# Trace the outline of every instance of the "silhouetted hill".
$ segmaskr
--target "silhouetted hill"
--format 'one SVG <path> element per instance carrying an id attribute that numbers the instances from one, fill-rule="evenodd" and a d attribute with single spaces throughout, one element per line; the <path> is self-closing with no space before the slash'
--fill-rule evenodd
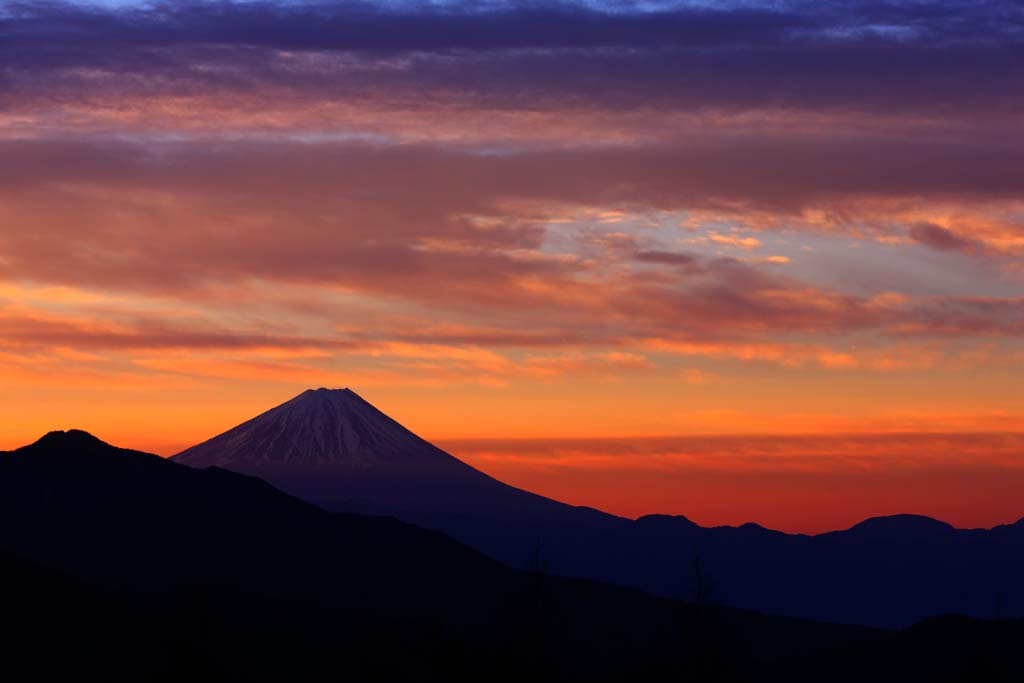
<path id="1" fill-rule="evenodd" d="M 632 590 L 597 583 L 513 571 L 442 535 L 387 518 L 330 513 L 278 491 L 261 480 L 215 468 L 196 470 L 148 454 L 115 448 L 81 431 L 52 432 L 34 444 L 0 456 L 0 519 L 18 521 L 0 525 L 0 559 L 7 577 L 1 583 L 7 605 L 16 605 L 27 627 L 21 632 L 28 651 L 65 650 L 75 657 L 47 662 L 72 668 L 76 657 L 96 669 L 120 664 L 104 658 L 121 646 L 132 649 L 124 658 L 151 672 L 172 670 L 184 661 L 187 670 L 249 672 L 235 680 L 282 680 L 289 667 L 300 668 L 315 680 L 332 680 L 355 660 L 370 679 L 375 667 L 389 672 L 386 680 L 407 680 L 418 666 L 435 672 L 439 681 L 455 662 L 499 681 L 505 674 L 552 680 L 555 673 L 602 679 L 631 670 L 741 670 L 765 654 L 801 653 L 875 636 L 873 632 L 657 599 Z"/>
<path id="2" fill-rule="evenodd" d="M 825 621 L 900 628 L 937 614 L 960 613 L 977 617 L 1024 616 L 1024 592 L 1018 577 L 1024 574 L 1024 527 L 1021 523 L 984 530 L 958 530 L 943 522 L 913 515 L 873 518 L 846 530 L 815 536 L 784 534 L 751 524 L 734 527 L 703 528 L 680 516 L 652 515 L 633 521 L 586 508 L 570 506 L 500 483 L 412 434 L 349 390 L 309 390 L 288 402 L 175 457 L 176 461 L 199 468 L 213 465 L 258 476 L 299 497 L 331 510 L 388 514 L 445 533 L 502 562 L 524 569 L 542 567 L 551 573 L 607 581 L 665 596 L 692 598 L 699 583 L 709 599 L 729 605 Z"/>
<path id="3" fill-rule="evenodd" d="M 111 585 L 142 589 L 164 589 L 176 585 L 215 582 L 257 592 L 307 598 L 339 606 L 472 609 L 481 604 L 482 586 L 510 580 L 507 569 L 441 534 L 420 529 L 391 518 L 332 514 L 281 493 L 262 480 L 214 468 L 201 471 L 181 466 L 157 456 L 114 448 L 81 431 L 51 432 L 36 443 L 0 457 L 0 516 L 20 523 L 0 526 L 0 546 L 50 566 Z"/>
<path id="4" fill-rule="evenodd" d="M 639 680 L 744 681 L 1019 681 L 1023 672 L 1019 646 L 1024 638 L 1024 621 L 986 622 L 963 618 L 935 618 L 901 633 L 847 633 L 846 641 L 812 642 L 830 627 L 800 628 L 809 641 L 805 652 L 785 657 L 757 655 L 746 638 L 713 611 L 678 605 L 643 639 L 607 633 L 597 638 L 573 638 L 565 627 L 566 613 L 542 578 L 522 586 L 490 621 L 471 629 L 454 629 L 436 621 L 371 610 L 328 608 L 313 603 L 242 592 L 231 586 L 181 586 L 166 592 L 137 593 L 88 583 L 0 551 L 0 600 L 4 608 L 5 633 L 0 643 L 4 675 L 11 680 L 102 680 L 108 683 L 239 681 L 445 681 L 606 681 Z M 791 621 L 762 617 L 761 633 L 790 631 Z"/>
<path id="5" fill-rule="evenodd" d="M 925 516 L 905 514 L 891 516 L 870 518 L 857 524 L 846 531 L 823 534 L 822 537 L 842 535 L 849 539 L 872 541 L 894 541 L 898 542 L 908 539 L 918 541 L 930 539 L 941 540 L 953 537 L 957 531 L 952 525 Z"/>

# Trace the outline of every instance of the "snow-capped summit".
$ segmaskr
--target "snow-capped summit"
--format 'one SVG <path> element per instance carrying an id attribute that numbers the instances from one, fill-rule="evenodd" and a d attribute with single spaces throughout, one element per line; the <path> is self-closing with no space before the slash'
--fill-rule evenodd
<path id="1" fill-rule="evenodd" d="M 515 565 L 534 554 L 538 539 L 550 535 L 570 538 L 592 530 L 607 530 L 625 525 L 629 521 L 593 510 L 567 505 L 502 483 L 418 437 L 348 389 L 337 390 L 319 389 L 306 391 L 295 398 L 174 457 L 174 461 L 198 468 L 214 466 L 264 479 L 281 490 L 330 510 L 394 516 L 427 528 L 442 531 L 498 559 Z"/>
<path id="2" fill-rule="evenodd" d="M 446 461 L 451 457 L 409 431 L 349 389 L 320 389 L 308 390 L 288 401 L 226 432 L 175 456 L 175 461 L 195 467 L 219 466 L 229 469 L 259 467 L 338 467 L 359 469 L 406 464 L 426 465 L 433 461 Z"/>

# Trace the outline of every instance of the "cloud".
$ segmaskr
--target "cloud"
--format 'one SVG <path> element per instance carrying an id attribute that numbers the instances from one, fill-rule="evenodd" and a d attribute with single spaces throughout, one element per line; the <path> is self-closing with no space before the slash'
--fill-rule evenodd
<path id="1" fill-rule="evenodd" d="M 708 384 L 717 382 L 722 379 L 716 374 L 695 368 L 688 368 L 682 372 L 680 376 L 683 381 L 690 384 Z"/>
<path id="2" fill-rule="evenodd" d="M 939 11 L 912 3 L 787 2 L 760 9 L 745 3 L 665 4 L 656 9 L 547 1 L 505 8 L 491 3 L 387 3 L 161 2 L 104 9 L 90 4 L 25 0 L 6 4 L 0 19 L 0 136 L 19 138 L 53 135 L 224 136 L 328 138 L 546 146 L 693 142 L 730 130 L 749 137 L 815 132 L 826 141 L 840 131 L 857 132 L 881 148 L 904 137 L 924 143 L 944 139 L 992 146 L 1017 136 L 1022 104 L 1012 94 L 1024 72 L 1013 20 L 1021 11 L 1012 1 L 950 4 Z M 917 173 L 953 172 L 958 160 L 917 160 Z M 900 181 L 902 169 L 879 162 L 872 167 L 879 185 Z M 818 179 L 844 180 L 840 167 Z M 893 151 L 888 161 L 914 159 Z"/>
<path id="3" fill-rule="evenodd" d="M 184 323 L 152 318 L 143 318 L 126 321 L 68 317 L 29 311 L 6 311 L 0 306 L 0 323 L 4 331 L 0 343 L 0 349 L 73 349 L 75 353 L 83 351 L 140 351 L 184 349 L 214 351 L 256 351 L 280 355 L 284 350 L 292 354 L 307 355 L 316 349 L 340 350 L 365 348 L 366 344 L 334 338 L 315 338 L 267 333 L 256 330 L 223 329 L 209 323 L 195 322 Z"/>
<path id="4" fill-rule="evenodd" d="M 673 149 L 609 149 L 529 151 L 498 155 L 428 146 L 357 143 L 239 142 L 228 144 L 52 141 L 0 142 L 0 193 L 5 218 L 0 225 L 0 278 L 179 301 L 193 308 L 210 305 L 211 292 L 261 283 L 265 290 L 287 286 L 350 294 L 383 311 L 398 307 L 425 328 L 412 334 L 408 321 L 384 324 L 370 319 L 349 338 L 322 331 L 288 340 L 286 334 L 252 331 L 255 325 L 235 322 L 221 332 L 178 326 L 134 325 L 130 331 L 36 326 L 34 337 L 61 345 L 174 344 L 228 348 L 234 345 L 301 345 L 313 338 L 332 348 L 355 341 L 402 340 L 468 345 L 621 347 L 656 340 L 683 346 L 735 349 L 724 355 L 784 362 L 795 355 L 831 367 L 859 364 L 835 335 L 865 333 L 879 337 L 951 337 L 973 335 L 1012 337 L 1023 329 L 1021 301 L 1003 296 L 916 296 L 888 301 L 817 284 L 778 268 L 779 257 L 765 263 L 664 249 L 651 229 L 587 239 L 587 229 L 558 222 L 560 216 L 601 207 L 623 207 L 623 227 L 635 210 L 680 211 L 731 201 L 786 213 L 844 192 L 854 196 L 895 190 L 874 185 L 872 164 L 864 164 L 861 182 L 853 162 L 864 150 L 790 148 L 790 159 L 806 152 L 809 166 L 846 164 L 845 184 L 818 181 L 825 172 L 808 168 L 795 172 L 754 145 L 741 173 L 715 172 L 719 148 L 697 146 L 684 155 Z M 947 187 L 970 192 L 958 178 L 935 181 L 907 176 L 902 191 L 947 198 Z M 1002 192 L 967 174 L 978 195 Z M 333 312 L 330 304 L 308 314 L 328 319 Z M 987 161 L 992 173 L 1002 172 L 997 161 Z"/>
<path id="5" fill-rule="evenodd" d="M 658 264 L 684 267 L 693 266 L 697 264 L 700 258 L 695 255 L 686 253 L 663 251 L 638 251 L 632 255 L 636 261 L 644 263 Z"/>
<path id="6" fill-rule="evenodd" d="M 926 468 L 939 462 L 951 465 L 965 464 L 962 453 L 966 451 L 985 453 L 985 463 L 1013 469 L 1024 468 L 1019 456 L 1024 445 L 1024 435 L 1017 433 L 943 433 L 903 432 L 899 433 L 772 435 L 711 435 L 641 436 L 625 438 L 538 438 L 526 439 L 504 438 L 446 440 L 445 445 L 457 453 L 471 454 L 492 461 L 505 459 L 570 468 L 591 468 L 596 460 L 609 468 L 650 468 L 658 470 L 689 469 L 720 470 L 745 473 L 778 472 L 782 469 L 855 472 L 882 465 L 892 470 Z"/>
<path id="7" fill-rule="evenodd" d="M 131 144 L 121 141 L 23 141 L 0 143 L 0 172 L 7 216 L 2 236 L 8 243 L 0 269 L 34 253 L 42 264 L 48 251 L 56 274 L 68 270 L 46 240 L 57 231 L 87 244 L 80 249 L 77 268 L 98 278 L 127 262 L 118 253 L 155 240 L 168 258 L 147 264 L 149 278 L 189 282 L 188 264 L 205 260 L 188 253 L 194 237 L 201 236 L 208 259 L 258 266 L 266 272 L 293 262 L 312 280 L 340 263 L 371 278 L 386 265 L 418 275 L 434 263 L 445 265 L 456 279 L 463 256 L 476 248 L 478 258 L 489 258 L 495 273 L 515 272 L 523 276 L 564 267 L 514 250 L 536 250 L 549 230 L 546 221 L 568 208 L 631 207 L 659 211 L 707 211 L 737 218 L 768 213 L 786 225 L 802 226 L 805 214 L 824 206 L 844 211 L 847 223 L 809 226 L 819 230 L 855 229 L 860 211 L 873 223 L 872 202 L 961 201 L 962 211 L 1019 199 L 1020 188 L 1006 180 L 1024 161 L 1024 148 L 1008 143 L 971 149 L 953 141 L 946 147 L 889 144 L 872 150 L 866 140 L 788 140 L 744 142 L 726 138 L 681 147 L 531 151 L 494 155 L 431 146 L 277 142 Z M 662 249 L 641 249 L 638 260 L 687 260 Z M 896 182 L 878 182 L 877 165 L 901 165 Z M 957 164 L 923 164 L 940 156 Z M 345 237 L 332 243 L 322 240 L 332 234 Z M 244 230 L 246 240 L 230 240 Z"/>
<path id="8" fill-rule="evenodd" d="M 235 142 L 228 144 L 55 141 L 0 143 L 0 174 L 4 219 L 0 225 L 0 278 L 146 298 L 140 307 L 168 299 L 218 325 L 95 312 L 92 323 L 10 323 L 8 339 L 37 345 L 130 351 L 158 347 L 220 350 L 312 348 L 335 354 L 392 342 L 427 346 L 639 352 L 652 348 L 685 355 L 837 370 L 856 368 L 896 371 L 944 362 L 943 350 L 907 355 L 894 347 L 906 339 L 938 343 L 955 356 L 955 340 L 982 337 L 1011 341 L 1024 330 L 1022 302 L 1007 296 L 906 295 L 885 299 L 817 284 L 795 268 L 666 249 L 655 230 L 628 228 L 637 210 L 683 211 L 730 201 L 783 214 L 825 200 L 824 192 L 856 196 L 893 190 L 873 186 L 871 164 L 863 165 L 864 184 L 817 186 L 823 170 L 793 172 L 755 146 L 739 174 L 715 171 L 719 149 L 615 149 L 528 151 L 496 155 L 428 146 L 357 143 Z M 364 307 L 351 314 L 330 301 L 305 311 L 292 332 L 281 332 L 296 313 L 222 317 L 231 306 L 258 307 L 266 291 L 300 287 L 307 305 L 325 292 L 360 298 Z M 621 207 L 617 233 L 586 241 L 587 232 L 558 217 L 603 207 Z M 826 153 L 806 149 L 824 165 L 847 164 L 845 182 L 857 176 L 851 161 L 864 151 L 840 146 Z M 947 198 L 948 190 L 907 176 L 904 191 Z M 468 366 L 464 373 L 508 377 L 504 371 Z M 348 326 L 326 328 L 340 314 Z M 643 367 L 619 367 L 616 372 L 643 372 Z M 967 191 L 957 179 L 945 186 Z M 975 194 L 992 192 L 979 181 Z M 218 305 L 212 292 L 232 300 Z M 573 365 L 571 357 L 552 364 Z"/>
<path id="9" fill-rule="evenodd" d="M 943 251 L 950 251 L 970 253 L 978 250 L 978 243 L 973 240 L 963 238 L 954 232 L 943 227 L 932 223 L 918 223 L 910 227 L 909 233 L 912 240 L 925 246 Z"/>
<path id="10" fill-rule="evenodd" d="M 746 250 L 750 250 L 758 248 L 761 244 L 760 240 L 752 236 L 728 235 L 723 235 L 713 231 L 708 234 L 708 239 L 714 243 Z"/>

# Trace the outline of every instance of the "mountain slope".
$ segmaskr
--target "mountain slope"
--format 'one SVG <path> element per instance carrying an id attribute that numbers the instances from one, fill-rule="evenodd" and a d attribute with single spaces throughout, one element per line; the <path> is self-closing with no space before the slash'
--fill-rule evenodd
<path id="1" fill-rule="evenodd" d="M 392 515 L 432 528 L 442 530 L 504 562 L 523 567 L 535 558 L 539 541 L 562 535 L 567 543 L 583 528 L 595 532 L 625 527 L 629 521 L 590 509 L 566 505 L 500 482 L 457 459 L 405 429 L 350 390 L 312 389 L 261 415 L 173 457 L 173 461 L 193 467 L 217 466 L 265 479 L 286 492 L 334 511 Z"/>
<path id="2" fill-rule="evenodd" d="M 913 515 L 874 518 L 847 530 L 812 537 L 779 533 L 757 526 L 703 528 L 680 516 L 651 515 L 634 521 L 553 501 L 503 484 L 465 464 L 409 432 L 350 391 L 310 390 L 285 404 L 175 457 L 175 461 L 200 467 L 213 464 L 266 479 L 277 487 L 331 510 L 383 513 L 446 533 L 500 561 L 521 568 L 541 568 L 560 575 L 590 578 L 638 588 L 658 595 L 689 598 L 699 595 L 729 605 L 819 620 L 899 628 L 941 613 L 954 612 L 980 617 L 1024 615 L 1024 592 L 1017 577 L 1024 574 L 1024 522 L 989 530 L 959 530 L 939 521 Z"/>

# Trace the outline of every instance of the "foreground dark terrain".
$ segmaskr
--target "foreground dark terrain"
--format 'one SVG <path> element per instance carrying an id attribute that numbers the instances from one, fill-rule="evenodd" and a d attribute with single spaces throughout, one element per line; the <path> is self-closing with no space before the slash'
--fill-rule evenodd
<path id="1" fill-rule="evenodd" d="M 29 447 L 0 456 L 0 591 L 10 635 L 1 642 L 6 671 L 34 679 L 173 680 L 664 680 L 1019 680 L 1024 626 L 1020 621 L 985 622 L 964 618 L 937 618 L 900 633 L 765 616 L 703 603 L 699 589 L 691 602 L 666 600 L 603 584 L 510 570 L 439 534 L 388 519 L 329 513 L 279 492 L 259 480 L 215 469 L 195 470 L 145 454 L 113 448 L 83 432 L 55 432 Z"/>

